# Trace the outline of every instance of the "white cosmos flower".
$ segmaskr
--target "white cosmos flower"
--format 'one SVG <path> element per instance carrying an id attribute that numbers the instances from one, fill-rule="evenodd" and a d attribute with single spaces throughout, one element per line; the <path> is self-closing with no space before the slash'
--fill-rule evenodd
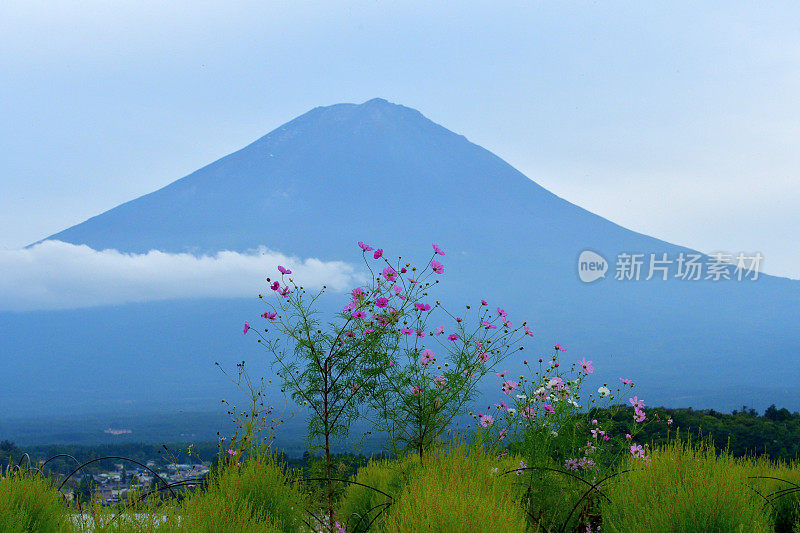
<path id="1" fill-rule="evenodd" d="M 604 386 L 603 386 L 598 389 L 598 393 L 603 397 L 610 396 L 611 392 L 612 391 L 608 388 Z"/>
<path id="2" fill-rule="evenodd" d="M 523 400 L 527 399 L 527 396 L 524 394 L 520 394 L 516 395 L 516 397 L 521 400 Z"/>
<path id="3" fill-rule="evenodd" d="M 551 430 L 551 434 L 553 437 L 557 437 L 558 436 L 558 432 L 554 430 Z"/>
<path id="4" fill-rule="evenodd" d="M 569 401 L 570 404 L 575 407 L 578 408 L 580 407 L 580 403 L 579 405 L 574 399 L 570 398 Z"/>
<path id="5" fill-rule="evenodd" d="M 516 414 L 516 409 L 512 408 L 508 408 L 507 411 L 512 416 Z"/>

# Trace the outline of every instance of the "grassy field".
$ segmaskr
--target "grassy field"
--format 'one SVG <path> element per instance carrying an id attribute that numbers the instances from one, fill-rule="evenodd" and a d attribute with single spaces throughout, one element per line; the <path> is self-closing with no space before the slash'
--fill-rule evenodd
<path id="1" fill-rule="evenodd" d="M 276 532 L 344 531 L 351 532 L 554 532 L 558 531 L 659 532 L 800 532 L 800 492 L 790 490 L 800 487 L 800 464 L 773 461 L 765 457 L 733 457 L 704 442 L 694 443 L 676 440 L 650 451 L 647 461 L 628 458 L 605 481 L 565 470 L 543 458 L 538 466 L 522 469 L 523 459 L 510 452 L 490 453 L 463 443 L 452 443 L 421 458 L 414 456 L 372 460 L 349 478 L 350 483 L 337 482 L 336 513 L 332 520 L 322 512 L 320 484 L 302 479 L 308 474 L 280 464 L 270 452 L 252 452 L 245 460 L 225 460 L 206 485 L 179 499 L 150 497 L 118 508 L 84 504 L 81 516 L 76 505 L 64 501 L 50 481 L 29 473 L 8 470 L 0 482 L 0 532 L 157 532 L 180 531 L 217 532 L 259 531 Z"/>

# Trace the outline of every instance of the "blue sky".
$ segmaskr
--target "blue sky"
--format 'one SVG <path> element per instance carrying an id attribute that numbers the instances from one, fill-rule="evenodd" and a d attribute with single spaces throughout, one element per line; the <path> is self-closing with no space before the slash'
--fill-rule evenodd
<path id="1" fill-rule="evenodd" d="M 430 118 L 490 150 L 554 193 L 631 229 L 704 251 L 762 252 L 765 272 L 800 278 L 800 68 L 800 6 L 794 3 L 712 3 L 526 2 L 157 2 L 143 1 L 3 2 L 0 10 L 0 249 L 15 249 L 166 184 L 241 147 L 312 107 L 380 97 L 418 109 Z"/>

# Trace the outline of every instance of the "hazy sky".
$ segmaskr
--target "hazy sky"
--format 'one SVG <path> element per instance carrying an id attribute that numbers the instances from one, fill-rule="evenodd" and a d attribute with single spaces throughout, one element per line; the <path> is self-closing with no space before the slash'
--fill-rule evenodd
<path id="1" fill-rule="evenodd" d="M 15 249 L 165 185 L 243 146 L 312 107 L 380 97 L 418 109 L 428 117 L 492 151 L 554 193 L 633 230 L 704 251 L 762 252 L 765 272 L 799 278 L 800 267 L 800 3 L 720 3 L 697 7 L 689 3 L 536 1 L 512 2 L 265 2 L 39 1 L 0 2 L 0 249 Z"/>

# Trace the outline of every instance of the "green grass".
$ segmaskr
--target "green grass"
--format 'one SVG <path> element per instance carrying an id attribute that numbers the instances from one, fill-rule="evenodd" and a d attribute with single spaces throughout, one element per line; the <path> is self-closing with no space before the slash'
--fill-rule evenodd
<path id="1" fill-rule="evenodd" d="M 705 443 L 695 444 L 675 442 L 653 452 L 649 463 L 631 459 L 628 466 L 632 471 L 622 475 L 620 479 L 604 488 L 611 501 L 602 503 L 603 532 L 664 531 L 687 533 L 723 533 L 742 532 L 757 533 L 774 531 L 769 514 L 764 508 L 764 501 L 747 485 L 753 485 L 747 477 L 764 471 L 768 465 L 747 459 L 736 460 L 726 453 L 716 454 L 713 447 Z"/>
<path id="2" fill-rule="evenodd" d="M 566 475 L 553 472 L 528 471 L 525 475 L 502 474 L 519 468 L 521 458 L 512 454 L 496 456 L 458 442 L 424 457 L 422 462 L 414 455 L 392 460 L 372 460 L 350 479 L 365 486 L 348 484 L 339 501 L 336 519 L 346 525 L 347 533 L 365 533 L 365 526 L 383 510 L 368 531 L 385 533 L 536 532 L 559 531 L 567 515 L 589 486 Z M 587 521 L 602 523 L 602 532 L 755 533 L 800 533 L 800 492 L 772 498 L 778 491 L 800 485 L 800 463 L 775 462 L 765 457 L 736 458 L 717 451 L 707 442 L 694 443 L 674 441 L 653 451 L 648 462 L 628 458 L 620 468 L 632 470 L 604 483 L 601 488 L 608 500 L 595 495 L 588 506 L 579 505 L 566 531 L 585 533 Z M 164 495 L 137 502 L 135 495 L 126 507 L 107 507 L 97 504 L 84 506 L 85 515 L 93 519 L 82 529 L 74 519 L 78 508 L 66 502 L 47 479 L 26 472 L 0 478 L 0 532 L 111 533 L 226 532 L 311 532 L 306 521 L 319 528 L 307 510 L 315 511 L 311 486 L 303 486 L 298 477 L 267 452 L 252 452 L 242 464 L 229 464 L 217 470 L 206 485 L 179 502 Z"/>
<path id="3" fill-rule="evenodd" d="M 424 458 L 422 465 L 415 470 L 387 512 L 385 521 L 380 526 L 381 531 L 396 533 L 457 533 L 480 530 L 489 533 L 504 533 L 527 531 L 526 516 L 520 502 L 520 490 L 514 483 L 513 474 L 503 476 L 502 473 L 519 465 L 519 458 L 506 456 L 499 458 L 456 444 L 450 450 L 435 452 Z"/>
<path id="4" fill-rule="evenodd" d="M 200 491 L 188 499 L 184 507 L 184 519 L 189 530 L 206 531 L 219 531 L 213 528 L 207 529 L 206 524 L 224 523 L 229 518 L 235 519 L 237 526 L 245 523 L 248 515 L 253 522 L 261 525 L 269 523 L 277 530 L 289 533 L 303 531 L 307 501 L 299 483 L 285 467 L 277 462 L 274 456 L 264 451 L 257 451 L 240 465 L 229 465 L 222 468 L 212 479 L 208 488 Z"/>
<path id="5" fill-rule="evenodd" d="M 69 509 L 63 498 L 48 481 L 39 476 L 28 474 L 23 471 L 15 474 L 0 478 L 0 530 L 4 533 L 56 533 L 70 530 Z"/>

